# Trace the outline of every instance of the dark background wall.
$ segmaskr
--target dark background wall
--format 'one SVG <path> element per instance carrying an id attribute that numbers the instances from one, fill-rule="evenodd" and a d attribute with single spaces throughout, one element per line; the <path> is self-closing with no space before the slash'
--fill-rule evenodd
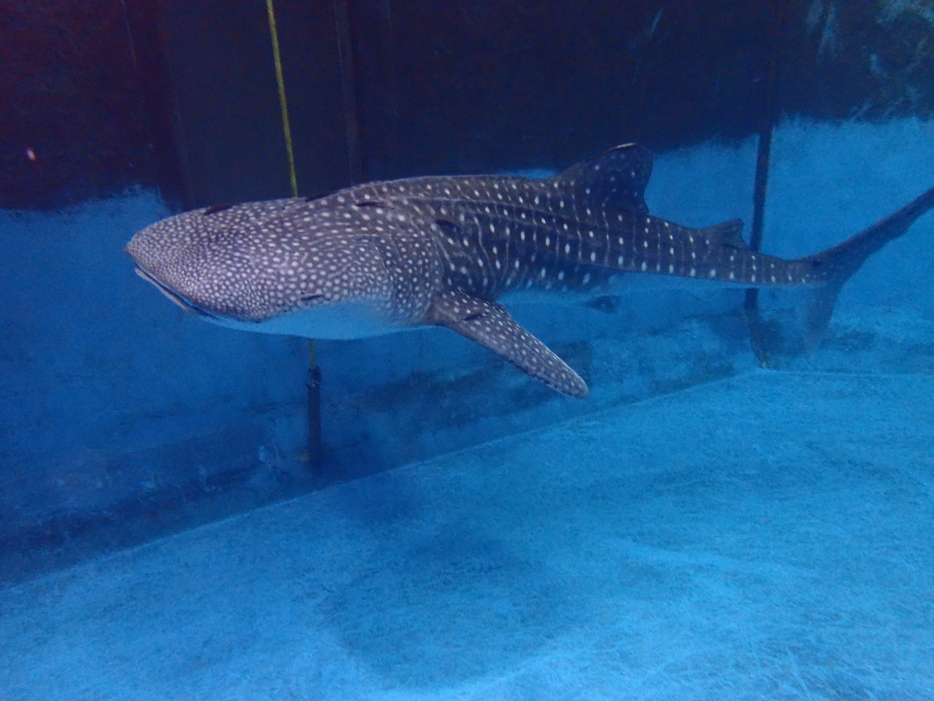
<path id="1" fill-rule="evenodd" d="M 122 189 L 133 183 L 172 185 L 157 169 L 147 130 L 141 79 L 134 64 L 126 17 L 119 0 L 108 2 L 62 2 L 34 3 L 5 0 L 0 3 L 0 208 L 53 207 Z"/>
<path id="2" fill-rule="evenodd" d="M 901 115 L 931 116 L 934 105 L 934 22 L 923 4 L 884 1 L 773 0 L 566 2 L 559 0 L 465 0 L 452 2 L 361 0 L 326 2 L 280 0 L 276 3 L 300 191 L 318 195 L 363 178 L 542 167 L 559 168 L 616 143 L 636 139 L 659 151 L 711 139 L 737 139 L 757 132 L 764 118 L 777 113 L 818 118 L 878 120 Z M 0 207 L 12 208 L 52 207 L 137 185 L 157 185 L 174 207 L 288 195 L 288 177 L 266 8 L 263 2 L 152 0 L 87 0 L 33 4 L 6 0 L 0 30 Z"/>

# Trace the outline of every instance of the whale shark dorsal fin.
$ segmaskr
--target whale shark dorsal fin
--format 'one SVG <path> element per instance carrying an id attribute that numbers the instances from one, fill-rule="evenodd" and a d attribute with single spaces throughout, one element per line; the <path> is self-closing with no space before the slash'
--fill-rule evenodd
<path id="1" fill-rule="evenodd" d="M 517 323 L 501 305 L 468 294 L 459 290 L 448 290 L 436 295 L 426 318 L 426 323 L 448 328 L 493 351 L 520 369 L 558 391 L 579 398 L 586 397 L 589 391 L 583 379 L 543 343 Z"/>
<path id="2" fill-rule="evenodd" d="M 625 144 L 609 150 L 593 158 L 575 165 L 553 177 L 547 181 L 569 184 L 579 202 L 586 202 L 611 212 L 628 212 L 643 215 L 648 214 L 648 208 L 644 200 L 644 192 L 652 172 L 653 155 L 647 148 L 638 144 Z"/>
<path id="3" fill-rule="evenodd" d="M 732 219 L 716 225 L 695 230 L 695 235 L 701 235 L 711 242 L 711 245 L 720 246 L 725 246 L 736 249 L 747 249 L 748 246 L 742 237 L 743 223 L 741 219 Z"/>

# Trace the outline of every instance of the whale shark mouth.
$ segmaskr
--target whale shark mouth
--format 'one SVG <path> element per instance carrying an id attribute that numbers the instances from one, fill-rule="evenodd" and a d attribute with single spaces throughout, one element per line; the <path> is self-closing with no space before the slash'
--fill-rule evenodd
<path id="1" fill-rule="evenodd" d="M 211 320 L 221 321 L 222 318 L 198 305 L 174 291 L 145 270 L 137 263 L 134 270 L 138 276 L 154 285 L 158 290 L 179 307 L 186 311 Z"/>

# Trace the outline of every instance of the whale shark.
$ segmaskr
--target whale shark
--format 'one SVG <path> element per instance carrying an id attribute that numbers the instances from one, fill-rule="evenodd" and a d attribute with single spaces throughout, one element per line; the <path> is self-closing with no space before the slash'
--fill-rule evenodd
<path id="1" fill-rule="evenodd" d="M 359 184 L 320 198 L 292 198 L 208 207 L 169 217 L 140 230 L 125 247 L 139 274 L 182 308 L 214 323 L 250 331 L 328 339 L 354 339 L 428 325 L 448 328 L 487 348 L 559 392 L 578 398 L 588 395 L 586 382 L 548 347 L 515 321 L 504 305 L 518 293 L 596 300 L 625 274 L 654 274 L 749 287 L 804 286 L 815 290 L 806 318 L 806 334 L 816 338 L 829 322 L 839 290 L 870 256 L 903 233 L 934 204 L 934 187 L 889 216 L 830 249 L 790 261 L 750 249 L 742 238 L 742 221 L 732 220 L 704 228 L 690 228 L 650 215 L 643 196 L 653 167 L 653 153 L 639 144 L 623 144 L 544 180 L 495 175 L 431 176 Z"/>

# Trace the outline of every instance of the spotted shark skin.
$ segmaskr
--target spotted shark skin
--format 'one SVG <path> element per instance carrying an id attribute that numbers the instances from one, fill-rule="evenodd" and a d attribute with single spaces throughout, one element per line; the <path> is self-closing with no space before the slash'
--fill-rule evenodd
<path id="1" fill-rule="evenodd" d="M 751 286 L 811 286 L 819 290 L 809 314 L 809 328 L 817 334 L 829 321 L 838 290 L 869 256 L 905 231 L 934 205 L 934 187 L 894 214 L 829 250 L 791 261 L 752 251 L 743 241 L 739 219 L 693 230 L 650 215 L 643 196 L 652 168 L 653 155 L 641 145 L 626 143 L 548 179 L 495 176 L 421 177 L 363 184 L 315 200 L 296 198 L 202 208 L 159 221 L 136 234 L 126 247 L 138 273 L 183 308 L 216 323 L 246 330 L 321 338 L 359 338 L 420 326 L 444 326 L 491 350 L 561 393 L 584 398 L 589 391 L 583 379 L 537 338 L 521 327 L 497 301 L 519 291 L 588 296 L 604 294 L 617 275 L 628 273 L 646 273 Z"/>

